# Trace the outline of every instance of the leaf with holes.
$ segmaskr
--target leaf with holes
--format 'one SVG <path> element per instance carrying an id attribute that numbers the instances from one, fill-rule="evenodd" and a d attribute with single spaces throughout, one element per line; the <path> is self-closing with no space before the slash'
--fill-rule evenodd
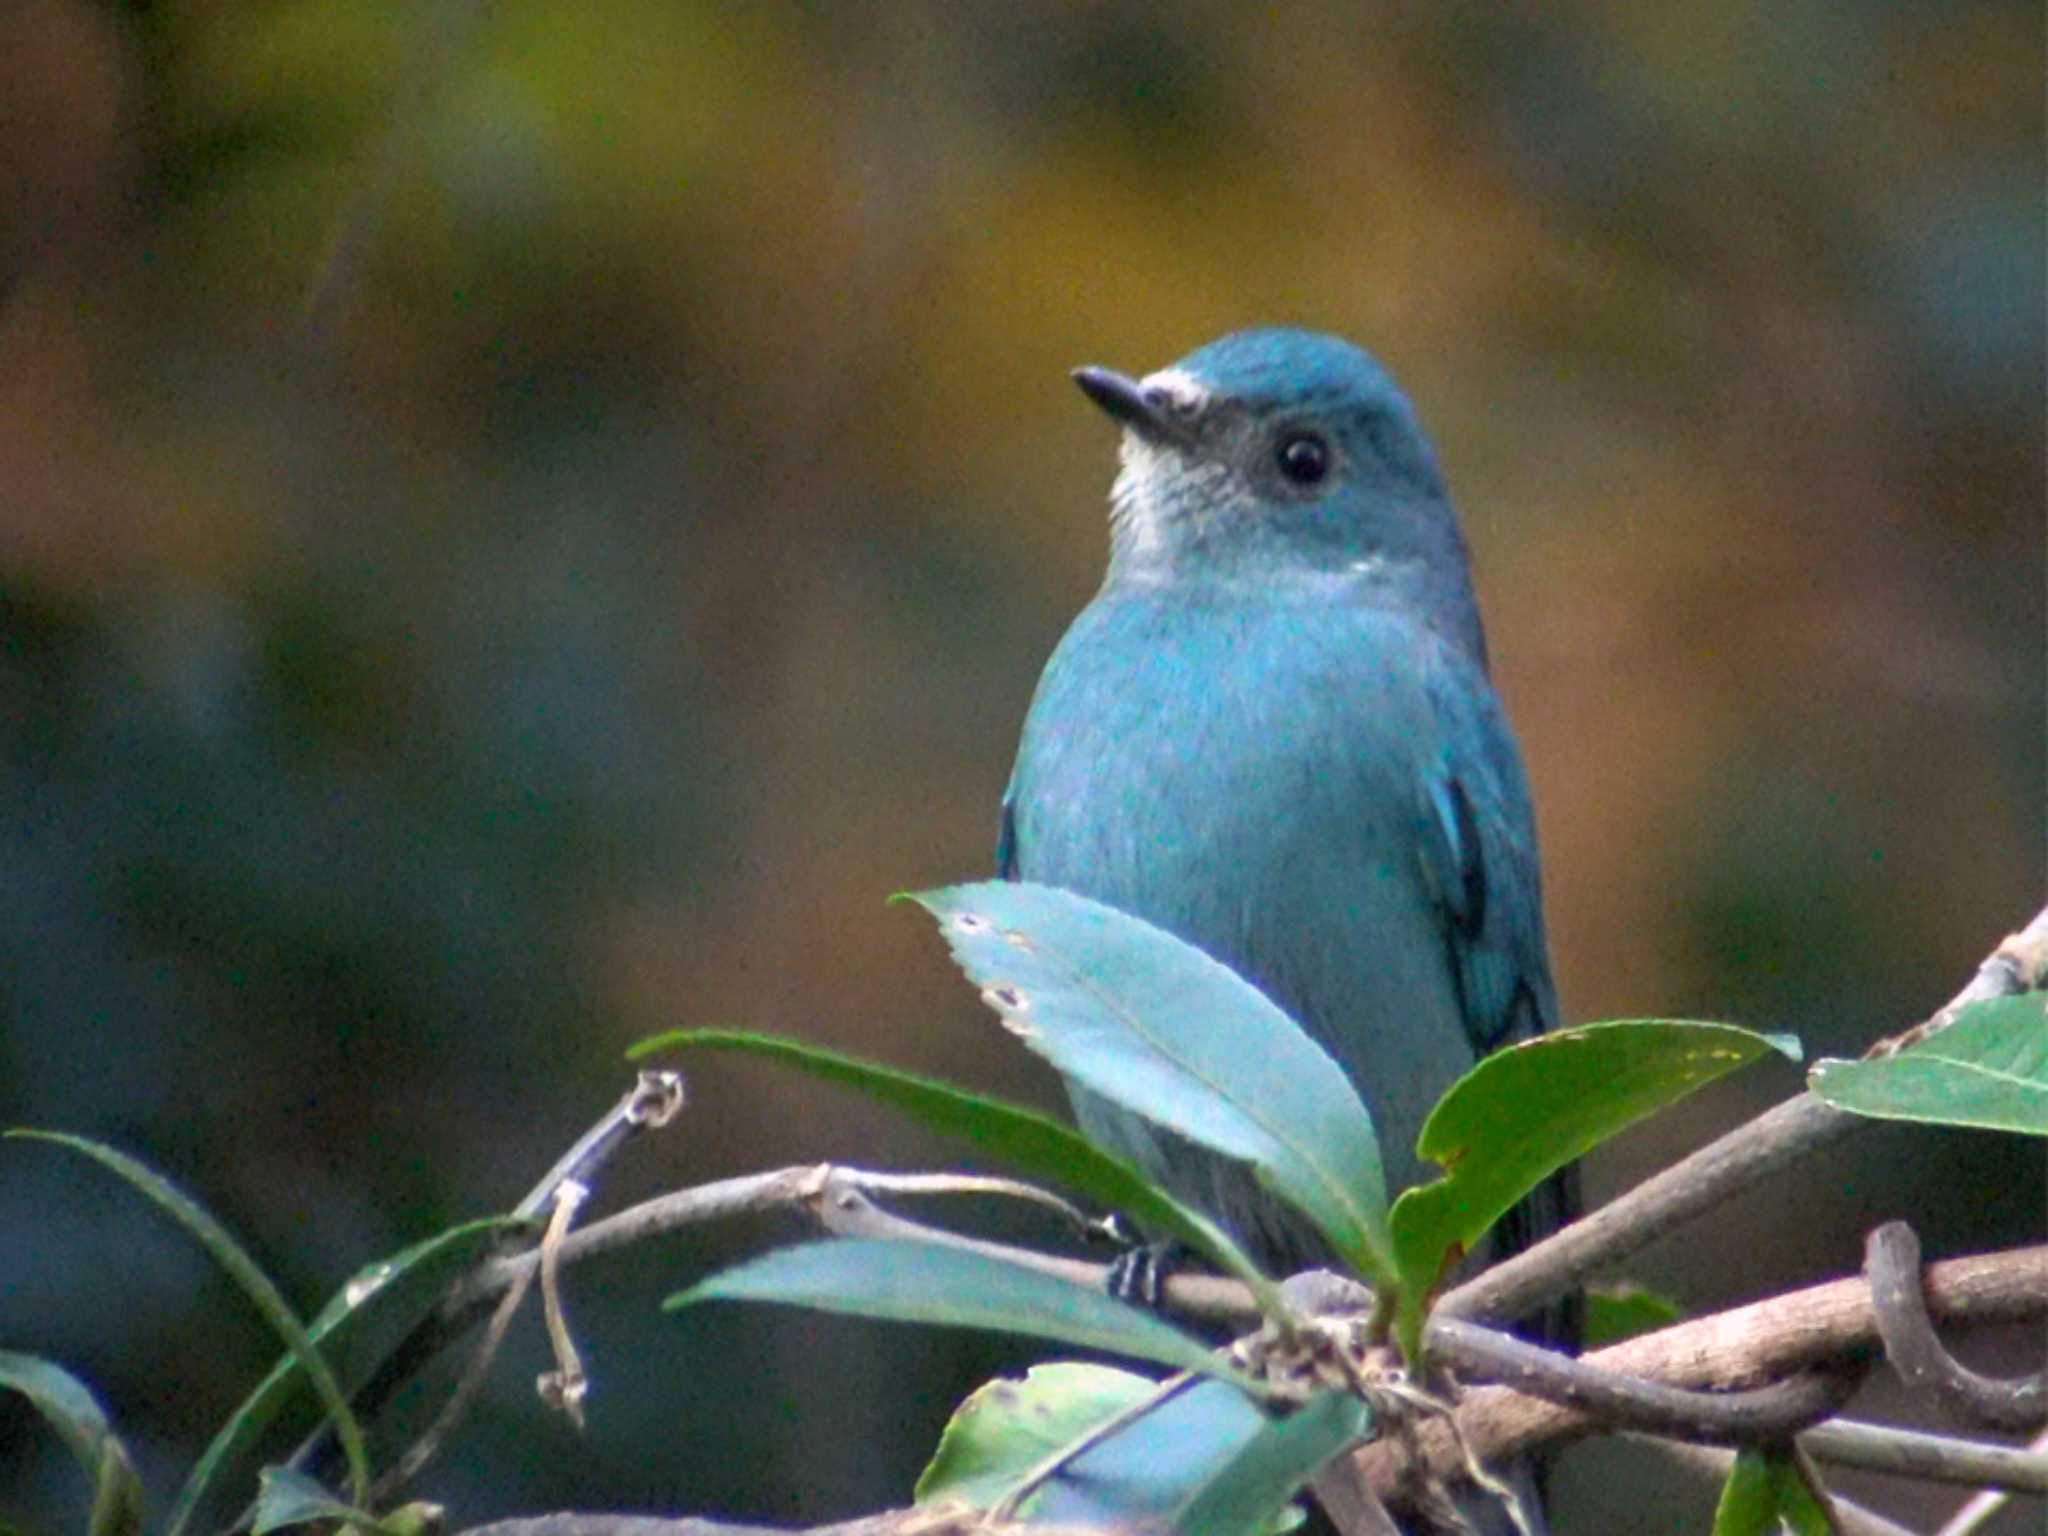
<path id="1" fill-rule="evenodd" d="M 1149 923 L 1065 891 L 1025 883 L 987 882 L 913 894 L 910 898 L 932 912 L 957 962 L 1012 1031 L 1070 1080 L 1159 1126 L 1249 1167 L 1273 1193 L 1313 1221 L 1339 1255 L 1364 1278 L 1384 1284 L 1394 1273 L 1387 1227 L 1384 1174 L 1370 1115 L 1337 1063 L 1254 986 L 1209 956 Z"/>
<path id="2" fill-rule="evenodd" d="M 2048 993 L 1983 1000 L 1962 1009 L 1948 1026 L 1911 1047 L 1887 1057 L 1854 1061 L 1826 1059 L 1816 1063 L 1808 1078 L 1811 1091 L 1836 1107 L 1866 1116 L 2048 1136 Z"/>
<path id="3" fill-rule="evenodd" d="M 957 1408 L 943 1431 L 939 1445 L 916 1485 L 913 1501 L 924 1506 L 959 1501 L 979 1509 L 990 1509 L 1054 1452 L 1152 1399 L 1161 1389 L 1157 1380 L 1129 1371 L 1087 1362 L 1057 1361 L 1031 1367 L 1022 1380 L 1000 1379 L 983 1384 Z"/>

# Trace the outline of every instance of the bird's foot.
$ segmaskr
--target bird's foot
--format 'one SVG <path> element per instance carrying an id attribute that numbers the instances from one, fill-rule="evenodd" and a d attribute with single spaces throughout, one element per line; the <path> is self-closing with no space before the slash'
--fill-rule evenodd
<path id="1" fill-rule="evenodd" d="M 1105 1281 L 1107 1292 L 1118 1300 L 1155 1312 L 1164 1311 L 1166 1286 L 1173 1275 L 1189 1267 L 1193 1252 L 1185 1245 L 1173 1239 L 1141 1244 L 1128 1249 L 1111 1263 Z"/>

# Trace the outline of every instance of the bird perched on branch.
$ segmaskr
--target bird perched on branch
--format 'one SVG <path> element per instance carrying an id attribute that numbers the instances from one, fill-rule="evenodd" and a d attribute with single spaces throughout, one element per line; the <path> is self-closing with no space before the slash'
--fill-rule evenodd
<path id="1" fill-rule="evenodd" d="M 1231 334 L 1140 380 L 1092 366 L 1074 374 L 1083 392 L 1123 428 L 1106 581 L 1051 657 L 1030 708 L 1001 817 L 999 873 L 1071 890 L 1151 921 L 1203 949 L 1261 988 L 1340 1063 L 1374 1116 L 1393 1188 L 1426 1177 L 1412 1149 L 1427 1108 L 1479 1055 L 1552 1026 L 1558 1014 L 1546 953 L 1532 810 L 1518 750 L 1491 680 L 1466 549 L 1433 454 L 1410 403 L 1372 357 L 1340 339 L 1285 328 Z M 1330 1262 L 1328 1249 L 1308 1221 L 1273 1199 L 1247 1171 L 1070 1084 L 1081 1128 L 1223 1223 L 1275 1274 Z M 1555 1179 L 1501 1225 L 1496 1246 L 1516 1249 L 1565 1221 L 1574 1202 L 1569 1176 Z"/>
<path id="2" fill-rule="evenodd" d="M 1408 401 L 1379 363 L 1342 339 L 1264 328 L 1229 335 L 1140 380 L 1093 366 L 1074 373 L 1081 390 L 1123 428 L 1106 581 L 1051 657 L 1030 708 L 1003 810 L 998 860 L 1002 876 L 1064 887 L 1149 920 L 1203 949 L 1260 987 L 1339 1062 L 1375 1117 L 1393 1188 L 1427 1177 L 1412 1149 L 1427 1108 L 1479 1055 L 1552 1026 L 1558 1014 L 1546 953 L 1532 810 L 1520 756 L 1490 677 L 1467 551 L 1431 448 Z M 1307 1221 L 1274 1201 L 1248 1173 L 1074 1086 L 1081 1127 L 1223 1222 L 1257 1259 L 1281 1274 L 1330 1260 Z M 1564 1220 L 1572 1194 L 1558 1179 L 1506 1222 L 1501 1244 L 1517 1248 Z"/>

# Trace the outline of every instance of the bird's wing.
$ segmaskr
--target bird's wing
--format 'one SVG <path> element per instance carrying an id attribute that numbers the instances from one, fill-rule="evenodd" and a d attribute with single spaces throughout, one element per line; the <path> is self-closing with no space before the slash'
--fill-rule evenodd
<path id="1" fill-rule="evenodd" d="M 1430 695 L 1440 730 L 1436 745 L 1440 759 L 1428 775 L 1423 862 L 1425 880 L 1439 906 L 1447 956 L 1475 1053 L 1481 1055 L 1542 1032 L 1558 1023 L 1558 1010 L 1547 958 L 1532 810 L 1523 769 L 1497 698 L 1483 681 L 1457 675 L 1455 665 L 1431 680 Z M 1516 1253 L 1575 1218 L 1580 1207 L 1576 1166 L 1566 1165 L 1503 1217 L 1495 1232 L 1497 1255 Z M 1574 1348 L 1581 1330 L 1580 1304 L 1574 1295 L 1551 1305 L 1524 1326 L 1540 1340 Z"/>
<path id="2" fill-rule="evenodd" d="M 1446 956 L 1474 1051 L 1481 1055 L 1552 1026 L 1557 1010 L 1547 962 L 1532 812 L 1521 763 L 1496 697 L 1481 679 L 1456 675 L 1466 664 L 1456 661 L 1431 678 L 1430 698 L 1438 729 L 1433 733 L 1436 761 L 1425 765 L 1422 781 L 1426 798 L 1422 859 L 1425 882 L 1441 913 Z"/>
<path id="3" fill-rule="evenodd" d="M 999 831 L 995 857 L 997 878 L 1011 882 L 1018 878 L 1018 859 L 1014 791 L 1014 784 L 1002 800 Z"/>

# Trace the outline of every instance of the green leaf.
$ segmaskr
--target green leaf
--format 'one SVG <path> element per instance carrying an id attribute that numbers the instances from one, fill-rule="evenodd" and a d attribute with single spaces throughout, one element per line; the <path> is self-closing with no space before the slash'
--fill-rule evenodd
<path id="1" fill-rule="evenodd" d="M 0 1386 L 22 1394 L 68 1444 L 94 1487 L 89 1526 L 90 1536 L 141 1536 L 143 1491 L 130 1457 L 89 1388 L 61 1366 L 34 1356 L 0 1350 Z"/>
<path id="2" fill-rule="evenodd" d="M 1022 1380 L 998 1379 L 979 1388 L 953 1413 L 933 1459 L 918 1481 L 914 1502 L 927 1506 L 956 1502 L 987 1511 L 1065 1448 L 1160 1396 L 1161 1383 L 1144 1375 L 1095 1364 L 1062 1360 L 1030 1368 Z M 1136 1420 L 1101 1443 L 1112 1448 L 1106 1456 L 1090 1448 L 1024 1501 L 1020 1515 L 1043 1515 L 1046 1502 L 1069 1505 L 1077 1498 L 1088 1500 L 1087 1518 L 1166 1512 L 1204 1480 L 1205 1468 L 1197 1461 L 1179 1484 L 1153 1480 L 1138 1509 L 1113 1506 L 1105 1491 L 1119 1481 L 1110 1467 L 1119 1457 L 1113 1442 L 1133 1435 L 1129 1458 L 1156 1472 L 1160 1465 L 1153 1449 L 1162 1432 L 1185 1444 L 1186 1417 L 1169 1399 L 1148 1413 L 1144 1432 Z M 1225 1390 L 1237 1404 L 1196 1403 L 1196 1413 L 1242 1429 L 1213 1449 L 1212 1462 L 1233 1454 L 1256 1436 L 1267 1421 L 1246 1399 Z M 1301 1509 L 1284 1503 L 1259 1536 L 1285 1536 L 1305 1519 Z M 1121 1491 L 1127 1500 L 1135 1489 L 1126 1482 Z"/>
<path id="3" fill-rule="evenodd" d="M 1203 1214 L 1175 1200 L 1133 1167 L 1094 1145 L 1072 1129 L 1042 1114 L 898 1069 L 782 1038 L 734 1030 L 697 1029 L 673 1031 L 638 1043 L 627 1053 L 634 1060 L 664 1048 L 721 1050 L 764 1057 L 865 1094 L 899 1109 L 927 1127 L 976 1144 L 1024 1173 L 1064 1185 L 1163 1234 L 1176 1236 L 1251 1287 L 1270 1316 L 1286 1310 L 1277 1290 L 1224 1231 Z"/>
<path id="4" fill-rule="evenodd" d="M 1364 1403 L 1347 1393 L 1329 1392 L 1316 1397 L 1283 1419 L 1272 1419 L 1176 1512 L 1171 1529 L 1183 1536 L 1257 1536 L 1271 1529 L 1296 1492 L 1325 1464 L 1364 1434 L 1370 1419 Z"/>
<path id="5" fill-rule="evenodd" d="M 1831 1536 L 1832 1527 L 1789 1452 L 1751 1448 L 1740 1450 L 1717 1504 L 1712 1536 Z"/>
<path id="6" fill-rule="evenodd" d="M 861 1238 L 824 1240 L 776 1250 L 707 1278 L 664 1303 L 671 1310 L 709 1300 L 754 1300 L 889 1320 L 978 1328 L 1041 1337 L 1228 1379 L 1241 1379 L 1223 1357 L 1151 1314 L 1112 1299 L 1105 1293 L 977 1252 L 915 1241 Z"/>
<path id="7" fill-rule="evenodd" d="M 1270 1417 L 1242 1392 L 1223 1382 L 1203 1380 L 1189 1384 L 1064 1462 L 1053 1475 L 1024 1501 L 1023 1512 L 1031 1523 L 1158 1532 L 1227 1465 L 1268 1428 Z M 1296 1523 L 1284 1511 L 1270 1526 L 1275 1533 Z"/>
<path id="8" fill-rule="evenodd" d="M 349 1466 L 352 1495 L 359 1503 L 367 1496 L 369 1473 L 362 1432 L 327 1363 L 278 1289 L 219 1222 L 170 1182 L 123 1153 L 86 1138 L 41 1130 L 15 1129 L 5 1133 L 7 1137 L 40 1140 L 69 1148 L 103 1164 L 185 1227 L 217 1264 L 237 1283 L 269 1325 L 284 1340 L 307 1373 L 334 1423 Z"/>
<path id="9" fill-rule="evenodd" d="M 1586 1288 L 1581 1344 L 1588 1349 L 1614 1343 L 1664 1328 L 1683 1319 L 1685 1312 L 1676 1300 L 1632 1282 Z"/>
<path id="10" fill-rule="evenodd" d="M 360 1271 L 329 1302 L 306 1330 L 329 1363 L 344 1393 L 352 1394 L 376 1372 L 387 1356 L 440 1301 L 451 1284 L 488 1254 L 503 1232 L 525 1224 L 511 1218 L 491 1218 L 454 1227 Z M 188 1523 L 224 1499 L 246 1500 L 247 1482 L 263 1445 L 286 1424 L 309 1429 L 319 1413 L 298 1356 L 286 1355 L 220 1429 L 181 1489 L 166 1526 L 167 1536 L 181 1536 Z"/>
<path id="11" fill-rule="evenodd" d="M 1031 1367 L 1022 1380 L 999 1379 L 986 1383 L 967 1398 L 950 1418 L 934 1455 L 917 1482 L 914 1499 L 920 1506 L 957 1500 L 984 1511 L 993 1507 L 1026 1475 L 1056 1451 L 1146 1401 L 1159 1391 L 1159 1382 L 1136 1373 L 1092 1363 L 1061 1361 Z"/>
<path id="12" fill-rule="evenodd" d="M 911 895 L 934 915 L 956 960 L 1014 1034 L 1071 1080 L 1160 1126 L 1251 1168 L 1263 1185 L 1312 1220 L 1342 1258 L 1367 1280 L 1384 1283 L 1394 1275 L 1383 1170 L 1370 1116 L 1343 1071 L 1306 1033 L 1251 984 L 1199 950 L 1136 918 L 1055 888 L 996 880 Z"/>
<path id="13" fill-rule="evenodd" d="M 1419 1338 L 1423 1307 L 1447 1263 L 1470 1251 L 1501 1216 L 1558 1169 L 1592 1147 L 1772 1049 L 1797 1060 L 1797 1041 L 1720 1023 L 1645 1020 L 1596 1023 L 1550 1033 L 1495 1052 L 1459 1079 L 1437 1103 L 1418 1137 L 1417 1153 L 1446 1167 L 1446 1177 L 1406 1191 L 1394 1205 L 1391 1222 L 1401 1281 L 1395 1326 L 1411 1357 Z"/>
<path id="14" fill-rule="evenodd" d="M 1965 1007 L 1947 1027 L 1893 1056 L 1863 1060 L 1823 1059 L 1812 1068 L 1807 1084 L 1816 1095 L 1839 1108 L 1866 1116 L 2048 1136 L 2048 992 L 1985 1000 Z"/>

